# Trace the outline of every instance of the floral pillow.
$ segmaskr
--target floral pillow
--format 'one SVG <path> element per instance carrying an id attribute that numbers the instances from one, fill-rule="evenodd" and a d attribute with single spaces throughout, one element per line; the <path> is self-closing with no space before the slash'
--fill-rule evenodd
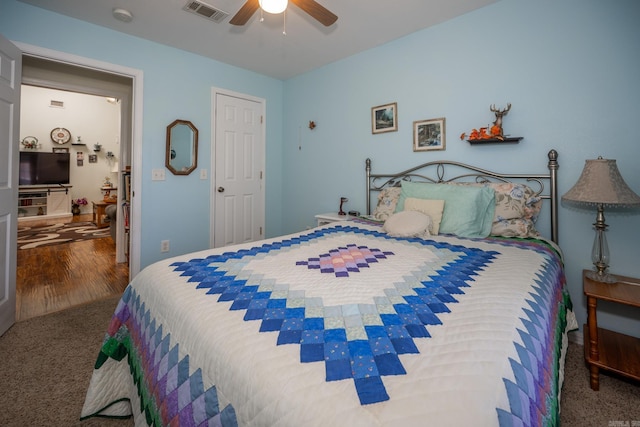
<path id="1" fill-rule="evenodd" d="M 383 221 L 387 220 L 395 211 L 396 207 L 401 191 L 401 187 L 389 187 L 381 190 L 378 196 L 378 202 L 376 207 L 373 213 L 373 217 L 378 220 Z"/>
<path id="2" fill-rule="evenodd" d="M 495 236 L 514 237 L 537 237 L 540 235 L 535 226 L 532 220 L 520 218 L 515 218 L 513 219 L 508 219 L 496 221 L 492 224 L 492 228 L 491 235 Z"/>
<path id="3" fill-rule="evenodd" d="M 534 191 L 526 185 L 514 183 L 492 183 L 490 184 L 482 184 L 494 188 L 496 196 L 496 205 L 495 220 L 500 220 L 521 218 L 536 221 L 542 207 L 542 200 L 536 196 Z"/>
<path id="4" fill-rule="evenodd" d="M 451 183 L 458 185 L 483 186 L 493 188 L 495 192 L 495 200 L 496 204 L 494 218 L 492 226 L 491 235 L 497 236 L 514 237 L 535 237 L 539 236 L 539 232 L 535 228 L 535 224 L 542 208 L 542 199 L 536 195 L 534 190 L 526 185 L 518 183 Z"/>

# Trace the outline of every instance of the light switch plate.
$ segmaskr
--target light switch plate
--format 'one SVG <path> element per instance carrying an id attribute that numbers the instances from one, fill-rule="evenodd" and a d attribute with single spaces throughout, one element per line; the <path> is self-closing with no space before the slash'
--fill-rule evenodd
<path id="1" fill-rule="evenodd" d="M 163 169 L 153 169 L 152 172 L 152 180 L 155 181 L 160 181 L 165 180 L 165 170 Z"/>

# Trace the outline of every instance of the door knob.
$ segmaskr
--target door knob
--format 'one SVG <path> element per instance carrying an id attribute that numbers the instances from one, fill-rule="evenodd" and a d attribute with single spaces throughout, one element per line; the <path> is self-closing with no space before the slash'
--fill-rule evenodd
<path id="1" fill-rule="evenodd" d="M 221 193 L 225 191 L 224 187 L 218 187 L 217 190 L 220 194 Z"/>

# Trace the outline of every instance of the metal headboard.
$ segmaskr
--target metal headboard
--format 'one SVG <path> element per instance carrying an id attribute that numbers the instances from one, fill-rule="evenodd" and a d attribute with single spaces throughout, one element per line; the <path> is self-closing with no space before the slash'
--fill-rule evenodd
<path id="1" fill-rule="evenodd" d="M 371 160 L 366 158 L 366 198 L 367 214 L 370 215 L 372 210 L 371 201 L 373 192 L 378 192 L 387 187 L 400 186 L 402 181 L 441 183 L 473 181 L 478 182 L 511 182 L 526 181 L 527 185 L 531 186 L 538 196 L 549 201 L 551 220 L 551 240 L 558 244 L 558 209 L 557 172 L 559 168 L 557 151 L 552 149 L 548 153 L 548 173 L 540 174 L 507 174 L 490 171 L 466 164 L 457 162 L 444 160 L 425 163 L 401 172 L 393 174 L 371 174 Z M 459 174 L 448 178 L 445 174 L 452 170 Z"/>

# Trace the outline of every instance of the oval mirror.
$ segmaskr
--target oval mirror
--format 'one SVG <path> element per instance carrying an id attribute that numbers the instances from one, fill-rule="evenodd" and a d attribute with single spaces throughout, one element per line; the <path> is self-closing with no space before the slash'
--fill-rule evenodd
<path id="1" fill-rule="evenodd" d="M 176 120 L 167 126 L 166 137 L 166 157 L 165 166 L 175 175 L 189 175 L 197 166 L 198 132 L 197 128 L 189 121 L 185 120 Z"/>

